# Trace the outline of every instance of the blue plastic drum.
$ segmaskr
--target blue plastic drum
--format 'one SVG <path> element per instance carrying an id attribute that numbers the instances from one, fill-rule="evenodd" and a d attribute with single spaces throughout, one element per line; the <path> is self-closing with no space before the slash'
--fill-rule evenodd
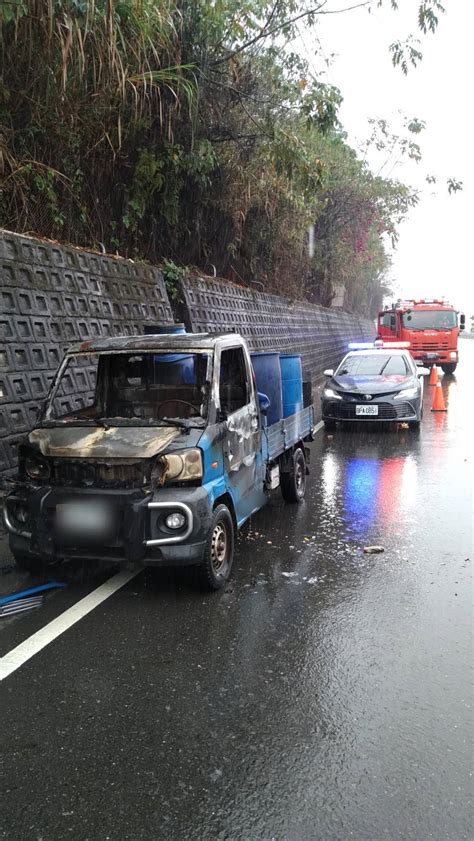
<path id="1" fill-rule="evenodd" d="M 182 385 L 195 383 L 194 360 L 193 355 L 179 354 L 163 354 L 155 356 L 155 364 L 163 363 L 163 372 L 160 378 L 161 385 Z M 170 335 L 185 334 L 186 330 L 184 324 L 178 322 L 177 324 L 157 325 L 145 325 L 145 334 L 164 335 Z"/>
<path id="2" fill-rule="evenodd" d="M 270 399 L 270 404 L 267 415 L 267 419 L 268 425 L 275 423 L 281 419 L 283 410 L 282 401 L 282 387 L 279 354 L 275 352 L 264 352 L 260 353 L 251 353 L 251 359 L 256 379 L 257 391 L 266 395 Z"/>
<path id="3" fill-rule="evenodd" d="M 183 323 L 175 323 L 177 324 L 153 325 L 144 325 L 144 331 L 145 335 L 152 335 L 183 334 L 187 332 Z"/>
<path id="4" fill-rule="evenodd" d="M 283 412 L 283 417 L 287 417 L 296 413 L 303 409 L 302 368 L 301 355 L 295 354 L 280 354 L 280 361 L 282 388 Z"/>

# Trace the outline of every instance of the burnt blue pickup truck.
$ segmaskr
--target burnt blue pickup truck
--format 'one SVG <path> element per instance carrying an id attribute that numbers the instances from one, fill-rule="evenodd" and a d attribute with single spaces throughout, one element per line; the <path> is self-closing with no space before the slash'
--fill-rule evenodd
<path id="1" fill-rule="evenodd" d="M 19 445 L 19 472 L 5 501 L 4 516 L 12 552 L 19 567 L 35 573 L 47 565 L 75 558 L 117 562 L 134 561 L 150 565 L 198 565 L 202 579 L 210 588 L 219 589 L 229 577 L 232 566 L 235 536 L 241 525 L 268 500 L 269 492 L 280 485 L 285 500 L 297 503 L 304 496 L 308 453 L 304 443 L 312 439 L 314 422 L 312 405 L 298 407 L 294 413 L 267 424 L 269 401 L 257 385 L 249 351 L 243 338 L 236 334 L 192 334 L 180 333 L 87 341 L 67 351 L 34 428 Z"/>

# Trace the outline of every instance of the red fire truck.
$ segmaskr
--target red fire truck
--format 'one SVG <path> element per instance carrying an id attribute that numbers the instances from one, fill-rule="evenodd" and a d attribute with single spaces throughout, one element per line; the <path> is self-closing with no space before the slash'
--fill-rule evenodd
<path id="1" fill-rule="evenodd" d="M 411 352 L 418 364 L 429 367 L 439 365 L 446 374 L 451 374 L 455 371 L 458 360 L 458 338 L 460 330 L 464 330 L 465 322 L 465 314 L 459 314 L 447 301 L 431 299 L 399 301 L 378 314 L 377 326 L 379 339 L 410 342 Z"/>

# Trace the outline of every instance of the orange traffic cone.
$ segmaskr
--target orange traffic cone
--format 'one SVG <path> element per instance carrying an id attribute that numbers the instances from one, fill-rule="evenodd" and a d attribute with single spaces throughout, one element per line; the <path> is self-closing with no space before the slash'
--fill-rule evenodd
<path id="1" fill-rule="evenodd" d="M 429 382 L 429 385 L 437 385 L 439 380 L 436 364 L 431 367 Z"/>
<path id="2" fill-rule="evenodd" d="M 440 382 L 437 382 L 436 387 L 434 391 L 433 397 L 433 401 L 431 411 L 434 412 L 446 412 L 447 410 L 445 404 L 443 393 Z"/>

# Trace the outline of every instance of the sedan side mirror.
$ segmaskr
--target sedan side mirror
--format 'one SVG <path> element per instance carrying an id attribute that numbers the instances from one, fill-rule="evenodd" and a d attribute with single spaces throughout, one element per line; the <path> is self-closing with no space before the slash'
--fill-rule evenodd
<path id="1" fill-rule="evenodd" d="M 323 373 L 324 376 L 328 377 L 332 377 L 334 374 L 334 370 L 332 369 L 326 369 Z"/>
<path id="2" fill-rule="evenodd" d="M 426 376 L 430 375 L 430 369 L 425 367 L 419 367 L 417 370 L 417 376 L 419 377 Z"/>

